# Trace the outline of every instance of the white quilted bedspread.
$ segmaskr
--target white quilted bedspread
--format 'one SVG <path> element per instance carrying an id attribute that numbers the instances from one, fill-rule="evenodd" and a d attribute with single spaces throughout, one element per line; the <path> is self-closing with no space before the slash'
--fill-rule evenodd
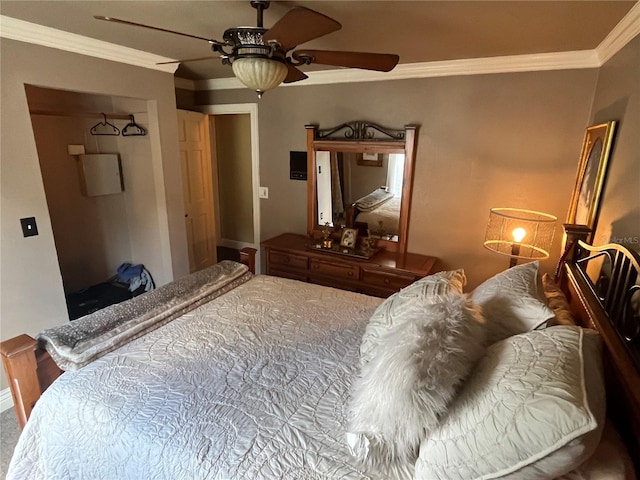
<path id="1" fill-rule="evenodd" d="M 18 444 L 10 466 L 8 479 L 264 479 L 350 479 L 377 478 L 358 469 L 345 444 L 346 407 L 352 378 L 357 372 L 358 347 L 367 320 L 381 300 L 348 292 L 272 277 L 258 276 L 234 290 L 107 355 L 77 371 L 64 373 L 45 393 L 36 406 Z"/>

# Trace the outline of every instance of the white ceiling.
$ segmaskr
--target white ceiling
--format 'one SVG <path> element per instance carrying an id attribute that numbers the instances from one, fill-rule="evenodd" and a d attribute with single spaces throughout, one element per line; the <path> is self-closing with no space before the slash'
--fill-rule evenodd
<path id="1" fill-rule="evenodd" d="M 586 51 L 595 49 L 635 5 L 636 1 L 599 0 L 545 1 L 344 1 L 273 1 L 264 14 L 264 25 L 268 28 L 294 6 L 304 6 L 320 12 L 340 22 L 344 26 L 341 30 L 304 44 L 300 47 L 333 50 L 362 51 L 399 54 L 401 66 L 439 61 L 560 52 Z M 174 59 L 185 59 L 209 56 L 210 50 L 208 42 L 142 28 L 94 20 L 93 15 L 111 16 L 172 30 L 220 40 L 225 29 L 237 26 L 255 26 L 256 16 L 248 1 L 199 1 L 185 0 L 163 1 L 112 1 L 90 0 L 79 1 L 1 0 L 0 14 L 6 16 Z M 214 59 L 181 64 L 176 73 L 177 77 L 199 80 L 232 77 L 231 69 Z M 319 65 L 302 68 L 306 71 L 322 69 Z"/>

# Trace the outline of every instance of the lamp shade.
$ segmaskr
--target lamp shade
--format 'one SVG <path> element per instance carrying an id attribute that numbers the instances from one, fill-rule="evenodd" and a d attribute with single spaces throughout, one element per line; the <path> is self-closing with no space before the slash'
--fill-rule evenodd
<path id="1" fill-rule="evenodd" d="M 486 248 L 497 253 L 518 259 L 543 259 L 548 258 L 554 236 L 557 218 L 552 215 L 535 211 L 511 208 L 491 208 L 484 244 Z"/>
<path id="2" fill-rule="evenodd" d="M 260 97 L 263 92 L 276 87 L 282 83 L 286 77 L 288 72 L 288 68 L 283 62 L 267 58 L 249 56 L 235 59 L 232 64 L 233 73 L 244 85 L 258 92 Z"/>

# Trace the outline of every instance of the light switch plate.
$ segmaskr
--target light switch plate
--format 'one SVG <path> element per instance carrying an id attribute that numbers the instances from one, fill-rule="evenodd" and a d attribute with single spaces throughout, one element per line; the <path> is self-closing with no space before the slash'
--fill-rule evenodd
<path id="1" fill-rule="evenodd" d="M 268 187 L 259 187 L 259 198 L 264 199 L 268 199 L 269 197 L 269 191 Z"/>
<path id="2" fill-rule="evenodd" d="M 23 233 L 23 236 L 26 237 L 34 236 L 38 235 L 38 231 L 35 217 L 29 217 L 25 218 L 21 218 L 20 220 Z"/>

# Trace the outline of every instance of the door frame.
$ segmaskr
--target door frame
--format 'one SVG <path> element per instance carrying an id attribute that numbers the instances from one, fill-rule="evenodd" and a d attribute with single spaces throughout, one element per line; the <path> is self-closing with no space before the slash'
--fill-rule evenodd
<path id="1" fill-rule="evenodd" d="M 219 237 L 219 228 L 216 232 L 218 244 L 236 248 L 251 247 L 256 248 L 256 274 L 261 273 L 262 267 L 260 242 L 261 244 L 261 231 L 259 187 L 260 186 L 259 165 L 259 146 L 258 123 L 258 103 L 244 103 L 242 104 L 229 104 L 200 106 L 196 108 L 199 112 L 214 116 L 218 115 L 237 114 L 249 114 L 250 118 L 251 140 L 252 178 L 253 233 L 254 239 L 253 244 L 249 244 L 223 239 Z M 213 158 L 213 151 L 211 157 Z"/>

